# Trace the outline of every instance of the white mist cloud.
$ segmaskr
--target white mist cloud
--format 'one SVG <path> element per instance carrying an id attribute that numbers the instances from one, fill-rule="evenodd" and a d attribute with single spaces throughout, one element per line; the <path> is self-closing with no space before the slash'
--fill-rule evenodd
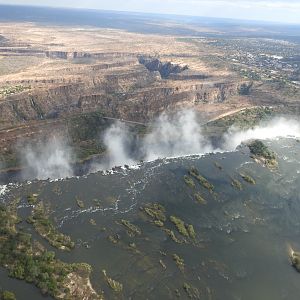
<path id="1" fill-rule="evenodd" d="M 132 140 L 131 135 L 128 129 L 125 125 L 120 122 L 116 122 L 116 123 L 106 130 L 103 137 L 103 142 L 106 148 L 106 155 L 102 163 L 97 165 L 92 166 L 92 171 L 103 170 L 109 169 L 116 166 L 131 165 L 136 164 L 136 161 L 130 157 L 128 148 L 129 150 Z"/>
<path id="2" fill-rule="evenodd" d="M 225 142 L 221 149 L 228 150 L 233 150 L 244 141 L 251 139 L 272 139 L 278 137 L 290 137 L 288 136 L 300 137 L 300 123 L 295 120 L 289 120 L 285 118 L 276 118 L 266 123 L 263 123 L 256 127 L 252 129 L 245 130 L 241 130 L 233 126 L 228 131 L 224 136 Z"/>
<path id="3" fill-rule="evenodd" d="M 200 124 L 197 121 L 196 113 L 191 110 L 186 110 L 177 113 L 171 116 L 164 113 L 152 123 L 149 134 L 141 141 L 141 149 L 139 149 L 142 154 L 141 159 L 148 161 L 168 157 L 182 156 L 194 154 L 202 154 L 213 151 L 209 142 L 202 137 Z M 114 124 L 105 132 L 103 140 L 107 150 L 107 154 L 102 163 L 97 165 L 92 166 L 91 171 L 104 170 L 117 166 L 137 164 L 137 159 L 131 157 L 130 150 L 133 139 L 128 129 L 122 123 L 118 122 Z"/>
<path id="4" fill-rule="evenodd" d="M 151 125 L 150 132 L 142 141 L 141 145 L 142 159 L 147 161 L 151 161 L 159 158 L 184 156 L 195 154 L 204 154 L 214 152 L 232 151 L 244 141 L 251 139 L 272 139 L 278 137 L 286 137 L 293 136 L 300 137 L 300 123 L 295 120 L 288 120 L 285 118 L 276 118 L 266 123 L 263 123 L 252 129 L 244 130 L 239 129 L 233 126 L 219 139 L 225 141 L 217 148 L 213 148 L 209 140 L 202 135 L 201 130 L 201 126 L 198 121 L 196 113 L 191 110 L 185 110 L 171 116 L 164 113 L 156 120 Z M 108 169 L 115 166 L 129 165 L 136 164 L 136 159 L 131 158 L 129 149 L 131 144 L 130 132 L 120 123 L 116 123 L 106 131 L 103 139 L 107 149 L 107 158 L 105 162 L 93 169 L 94 171 Z"/>
<path id="5" fill-rule="evenodd" d="M 41 142 L 36 145 L 32 146 L 28 146 L 24 148 L 21 152 L 22 164 L 24 168 L 23 177 L 26 179 L 53 179 L 70 177 L 74 174 L 71 166 L 72 152 L 71 150 L 61 138 L 53 137 L 44 143 Z"/>
<path id="6" fill-rule="evenodd" d="M 142 156 L 138 158 L 148 161 L 168 157 L 176 157 L 197 154 L 199 155 L 213 152 L 232 151 L 244 141 L 251 139 L 264 139 L 293 136 L 300 137 L 300 122 L 284 118 L 276 118 L 266 123 L 263 123 L 253 129 L 241 130 L 235 127 L 231 127 L 228 131 L 220 140 L 224 141 L 220 148 L 213 148 L 209 140 L 202 135 L 201 130 L 201 126 L 197 119 L 197 114 L 191 110 L 185 110 L 172 115 L 168 115 L 164 113 L 156 120 L 155 120 L 150 128 L 150 133 L 141 141 L 140 152 Z M 53 137 L 48 142 L 42 143 L 32 146 L 25 147 L 21 154 L 23 161 L 25 179 L 31 179 L 35 178 L 40 179 L 53 179 L 70 177 L 74 174 L 71 166 L 72 152 L 71 150 L 62 139 Z M 116 166 L 132 165 L 137 163 L 137 156 L 133 157 L 131 150 L 133 147 L 133 135 L 128 128 L 120 122 L 117 122 L 106 130 L 103 136 L 103 142 L 106 147 L 106 155 L 100 164 L 92 166 L 91 171 L 106 170 Z"/>
<path id="7" fill-rule="evenodd" d="M 167 157 L 182 156 L 192 154 L 196 154 L 205 153 L 211 151 L 212 149 L 208 141 L 204 140 L 201 130 L 200 125 L 197 121 L 195 112 L 191 110 L 187 110 L 178 113 L 172 117 L 164 113 L 159 117 L 152 127 L 152 131 L 145 139 L 143 145 L 146 160 L 153 160 L 158 158 Z"/>

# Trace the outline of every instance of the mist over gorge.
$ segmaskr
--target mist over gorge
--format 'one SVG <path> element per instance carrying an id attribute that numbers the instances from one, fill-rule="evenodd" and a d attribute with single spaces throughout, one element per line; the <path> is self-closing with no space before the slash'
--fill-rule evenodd
<path id="1" fill-rule="evenodd" d="M 300 137 L 300 123 L 296 120 L 277 117 L 262 123 L 250 129 L 241 130 L 235 126 L 230 127 L 226 133 L 220 138 L 220 144 L 217 148 L 213 146 L 210 139 L 202 134 L 201 123 L 195 111 L 191 110 L 185 110 L 172 114 L 163 113 L 150 124 L 147 134 L 140 138 L 138 143 L 133 145 L 134 137 L 132 132 L 128 129 L 127 125 L 121 122 L 114 122 L 102 135 L 101 140 L 104 145 L 106 150 L 100 161 L 91 165 L 89 172 L 104 171 L 114 167 L 127 165 L 129 166 L 137 164 L 141 161 L 152 161 L 161 158 L 179 157 L 193 155 L 203 155 L 209 153 L 230 151 L 234 151 L 242 142 L 251 139 L 273 139 L 277 137 Z M 31 179 L 35 178 L 40 179 L 53 179 L 69 177 L 73 176 L 72 162 L 75 158 L 72 150 L 61 137 L 59 138 L 52 137 L 46 142 L 41 142 L 34 146 L 28 146 L 21 151 L 22 162 L 24 170 L 23 175 L 24 179 Z M 139 149 L 132 149 L 137 146 Z"/>
<path id="2" fill-rule="evenodd" d="M 21 151 L 20 156 L 22 163 L 23 168 L 22 175 L 23 179 L 54 179 L 65 178 L 73 176 L 72 163 L 72 150 L 65 142 L 62 137 L 58 137 L 52 136 L 50 139 L 36 143 L 33 145 L 28 145 L 24 147 Z"/>

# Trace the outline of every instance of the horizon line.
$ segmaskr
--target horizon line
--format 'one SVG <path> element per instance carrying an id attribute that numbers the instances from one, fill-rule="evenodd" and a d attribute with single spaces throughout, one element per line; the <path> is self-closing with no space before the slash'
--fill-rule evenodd
<path id="1" fill-rule="evenodd" d="M 128 14 L 141 15 L 148 15 L 176 17 L 190 17 L 208 19 L 216 20 L 231 21 L 247 23 L 257 23 L 263 25 L 271 25 L 300 26 L 300 21 L 299 23 L 291 22 L 283 22 L 267 20 L 257 19 L 244 19 L 224 17 L 220 17 L 206 16 L 187 14 L 164 13 L 158 12 L 160 13 L 152 12 L 137 11 L 125 10 L 116 10 L 112 9 L 110 10 L 98 8 L 77 7 L 61 6 L 38 5 L 32 4 L 17 4 L 1 3 L 0 1 L 0 6 L 19 7 L 28 7 L 46 9 L 58 9 L 75 10 L 80 11 L 80 10 L 104 12 Z"/>

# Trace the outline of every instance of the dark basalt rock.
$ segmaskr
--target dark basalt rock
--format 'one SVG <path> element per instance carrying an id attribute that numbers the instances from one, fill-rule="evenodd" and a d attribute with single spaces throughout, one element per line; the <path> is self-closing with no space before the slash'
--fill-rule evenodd
<path id="1" fill-rule="evenodd" d="M 156 58 L 147 57 L 149 58 L 141 57 L 139 57 L 139 63 L 143 64 L 148 70 L 152 72 L 157 71 L 159 72 L 162 78 L 167 78 L 172 74 L 177 74 L 182 72 L 186 70 L 188 70 L 188 66 L 182 66 L 175 64 L 170 63 L 172 62 L 163 62 Z"/>

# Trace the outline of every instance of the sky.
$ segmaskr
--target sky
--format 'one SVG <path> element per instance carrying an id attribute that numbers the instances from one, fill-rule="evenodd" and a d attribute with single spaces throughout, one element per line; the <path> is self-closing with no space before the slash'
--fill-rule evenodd
<path id="1" fill-rule="evenodd" d="M 213 0 L 108 0 L 62 0 L 58 1 L 44 0 L 0 0 L 0 4 L 14 4 L 31 5 L 61 7 L 85 8 L 111 10 L 154 13 L 171 14 L 227 18 L 253 20 L 259 20 L 284 23 L 295 23 L 300 24 L 300 0 Z"/>

